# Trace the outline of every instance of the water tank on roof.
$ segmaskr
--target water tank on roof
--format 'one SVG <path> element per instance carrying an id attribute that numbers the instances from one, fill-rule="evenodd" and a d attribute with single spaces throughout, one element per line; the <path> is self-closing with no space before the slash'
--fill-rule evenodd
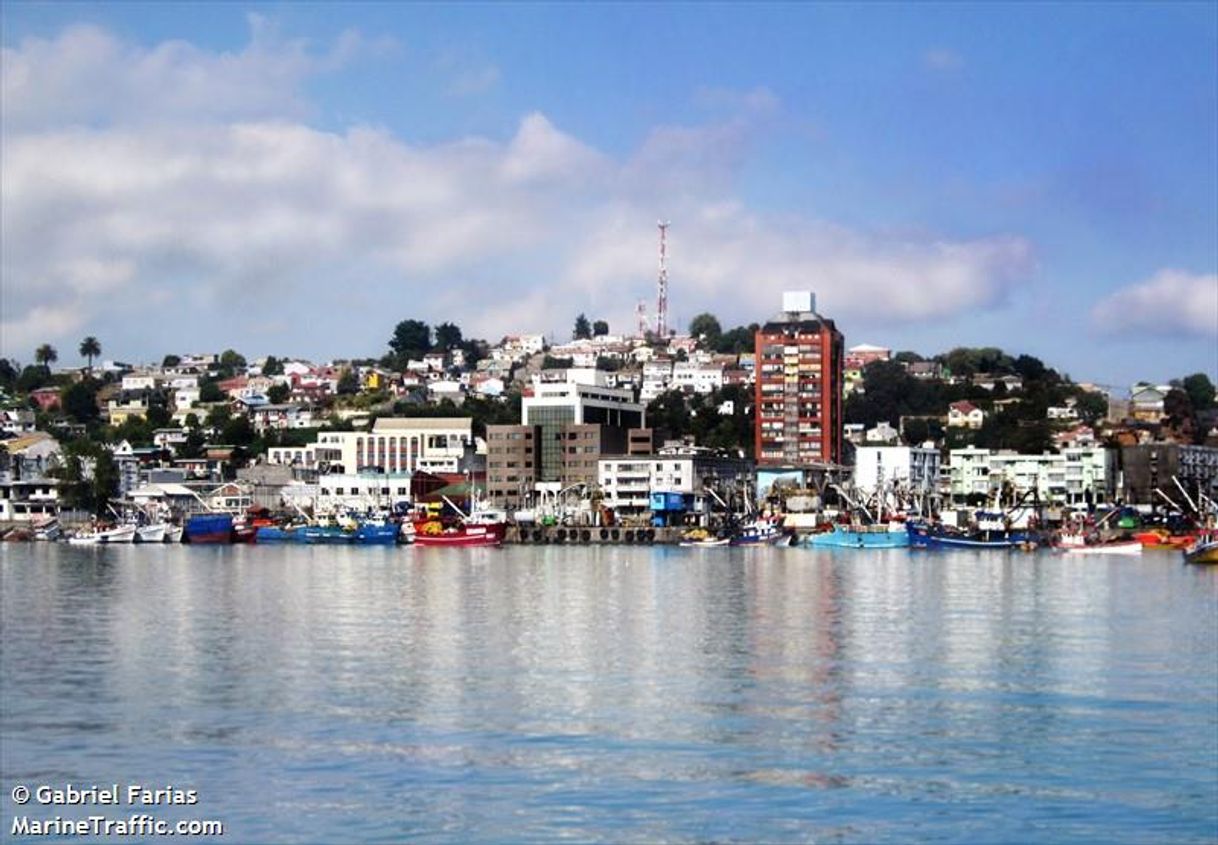
<path id="1" fill-rule="evenodd" d="M 783 312 L 788 313 L 800 313 L 813 312 L 815 309 L 815 301 L 813 293 L 809 291 L 788 291 L 783 293 Z"/>

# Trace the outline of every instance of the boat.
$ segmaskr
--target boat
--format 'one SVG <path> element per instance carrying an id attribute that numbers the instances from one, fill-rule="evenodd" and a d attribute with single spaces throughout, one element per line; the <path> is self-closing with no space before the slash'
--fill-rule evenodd
<path id="1" fill-rule="evenodd" d="M 163 538 L 164 542 L 174 544 L 181 543 L 185 529 L 182 525 L 173 523 L 167 523 L 165 533 Z"/>
<path id="2" fill-rule="evenodd" d="M 713 547 L 726 546 L 730 544 L 730 537 L 713 535 L 704 528 L 694 528 L 684 533 L 678 545 L 682 547 Z"/>
<path id="3" fill-rule="evenodd" d="M 132 524 L 125 524 L 112 527 L 106 527 L 100 524 L 80 532 L 69 538 L 68 543 L 78 545 L 122 544 L 133 543 L 136 535 L 136 526 Z"/>
<path id="4" fill-rule="evenodd" d="M 395 545 L 398 541 L 400 527 L 396 522 L 381 520 L 362 520 L 355 531 L 354 542 L 360 545 Z"/>
<path id="5" fill-rule="evenodd" d="M 1066 539 L 1071 536 L 1067 535 L 1062 538 L 1062 542 L 1056 547 L 1058 551 L 1069 554 L 1104 555 L 1140 555 L 1143 550 L 1143 543 L 1137 539 L 1108 541 L 1078 542 Z"/>
<path id="6" fill-rule="evenodd" d="M 226 544 L 232 542 L 233 518 L 231 514 L 219 512 L 209 512 L 192 515 L 188 518 L 185 527 L 185 534 L 186 542 L 193 544 Z"/>
<path id="7" fill-rule="evenodd" d="M 168 526 L 164 523 L 153 523 L 137 526 L 135 541 L 141 543 L 163 543 Z"/>
<path id="8" fill-rule="evenodd" d="M 1183 551 L 1184 561 L 1190 564 L 1218 564 L 1218 531 L 1211 529 L 1202 533 L 1193 545 Z"/>
<path id="9" fill-rule="evenodd" d="M 791 535 L 783 529 L 778 521 L 762 517 L 758 517 L 740 526 L 729 535 L 729 545 L 735 546 L 756 545 L 766 545 L 781 546 L 790 545 Z"/>
<path id="10" fill-rule="evenodd" d="M 1166 530 L 1157 528 L 1140 532 L 1134 535 L 1134 539 L 1138 540 L 1146 550 L 1185 550 L 1196 542 L 1197 536 L 1191 533 L 1172 533 Z"/>
<path id="11" fill-rule="evenodd" d="M 258 505 L 253 505 L 243 514 L 235 519 L 233 523 L 233 543 L 253 543 L 260 528 L 275 525 L 274 520 L 270 518 L 269 511 L 265 507 Z"/>
<path id="12" fill-rule="evenodd" d="M 34 540 L 50 541 L 59 539 L 62 534 L 62 527 L 57 517 L 52 516 L 33 523 L 31 526 L 32 534 Z"/>
<path id="13" fill-rule="evenodd" d="M 1003 549 L 1024 548 L 1035 543 L 1034 537 L 1024 532 L 1015 532 L 1003 530 L 980 529 L 967 532 L 949 528 L 941 524 L 921 522 L 909 522 L 906 526 L 910 546 L 914 548 L 931 549 Z"/>
<path id="14" fill-rule="evenodd" d="M 835 524 L 831 530 L 810 535 L 806 543 L 812 547 L 834 548 L 902 548 L 910 546 L 910 535 L 904 524 L 894 523 L 889 525 Z"/>
<path id="15" fill-rule="evenodd" d="M 414 544 L 422 547 L 445 546 L 498 546 L 502 544 L 506 528 L 506 523 L 472 523 L 466 522 L 446 527 L 439 520 L 432 520 L 415 526 Z"/>

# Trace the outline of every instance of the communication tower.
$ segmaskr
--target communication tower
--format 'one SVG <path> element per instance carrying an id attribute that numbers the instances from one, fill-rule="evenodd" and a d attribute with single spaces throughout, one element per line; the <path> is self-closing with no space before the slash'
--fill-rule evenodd
<path id="1" fill-rule="evenodd" d="M 656 333 L 659 338 L 664 338 L 668 336 L 667 316 L 667 277 L 666 254 L 666 233 L 670 223 L 665 220 L 657 223 L 659 231 L 659 270 L 657 284 L 657 298 Z"/>

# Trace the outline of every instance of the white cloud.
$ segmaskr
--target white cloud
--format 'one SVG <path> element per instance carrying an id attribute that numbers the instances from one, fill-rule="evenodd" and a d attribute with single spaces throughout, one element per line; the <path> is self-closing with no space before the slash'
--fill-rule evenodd
<path id="1" fill-rule="evenodd" d="M 381 55 L 395 48 L 391 40 L 380 38 L 369 41 L 354 30 L 342 33 L 331 48 L 320 50 L 305 39 L 281 39 L 275 26 L 259 15 L 249 15 L 251 40 L 240 53 L 210 52 L 180 40 L 166 41 L 149 48 L 123 42 L 107 31 L 91 25 L 70 26 L 53 39 L 27 38 L 16 48 L 4 48 L 0 53 L 5 132 L 78 124 L 109 125 L 120 123 L 201 122 L 217 119 L 248 119 L 304 116 L 310 110 L 299 89 L 303 81 L 313 74 L 335 71 L 361 53 Z"/>
<path id="2" fill-rule="evenodd" d="M 734 113 L 706 126 L 656 126 L 633 153 L 619 160 L 558 128 L 543 113 L 528 114 L 506 141 L 476 136 L 420 147 L 379 129 L 320 131 L 302 122 L 301 80 L 360 51 L 358 36 L 345 36 L 327 53 L 277 35 L 257 19 L 250 44 L 238 54 L 211 53 L 181 42 L 136 48 L 101 30 L 77 28 L 5 51 L 4 177 L 0 199 L 5 321 L 0 353 L 22 355 L 33 342 L 65 342 L 84 325 L 97 336 L 141 338 L 134 326 L 142 309 L 153 310 L 157 325 L 181 319 L 183 328 L 254 332 L 269 323 L 298 327 L 294 340 L 304 345 L 316 335 L 311 320 L 323 320 L 336 352 L 374 335 L 404 316 L 455 320 L 469 332 L 494 337 L 510 331 L 565 331 L 580 310 L 630 327 L 636 298 L 654 298 L 656 217 L 670 217 L 673 319 L 710 309 L 727 322 L 765 319 L 784 288 L 814 288 L 824 313 L 900 321 L 943 317 L 999 305 L 1032 265 L 1030 244 L 1009 234 L 963 240 L 866 232 L 802 217 L 762 213 L 737 201 L 734 186 L 759 124 L 780 104 L 768 91 L 702 93 Z"/>
<path id="3" fill-rule="evenodd" d="M 924 52 L 922 58 L 924 67 L 934 71 L 944 72 L 957 70 L 963 67 L 964 63 L 963 57 L 957 52 L 944 48 L 935 48 Z"/>
<path id="4" fill-rule="evenodd" d="M 1218 274 L 1197 274 L 1175 269 L 1163 269 L 1150 278 L 1121 289 L 1096 304 L 1092 311 L 1092 322 L 1101 333 L 1114 335 L 1134 333 L 1162 337 L 1169 337 L 1182 334 L 1200 337 L 1218 337 Z"/>

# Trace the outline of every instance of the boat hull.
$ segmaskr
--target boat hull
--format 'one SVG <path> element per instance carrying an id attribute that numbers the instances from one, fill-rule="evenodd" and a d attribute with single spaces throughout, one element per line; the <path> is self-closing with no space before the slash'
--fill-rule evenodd
<path id="1" fill-rule="evenodd" d="M 435 533 L 424 531 L 416 531 L 414 545 L 426 547 L 463 546 L 498 546 L 502 544 L 506 526 L 502 525 L 468 525 L 458 529 Z"/>
<path id="2" fill-rule="evenodd" d="M 165 538 L 166 528 L 165 524 L 152 524 L 138 527 L 136 531 L 136 541 L 140 543 L 163 543 Z"/>
<path id="3" fill-rule="evenodd" d="M 185 527 L 185 534 L 186 542 L 193 544 L 226 544 L 232 542 L 233 517 L 229 514 L 199 514 L 189 518 Z"/>
<path id="4" fill-rule="evenodd" d="M 927 525 L 909 524 L 906 529 L 910 547 L 932 549 L 1019 549 L 1034 541 L 1031 537 L 1021 534 L 1007 534 L 1003 532 L 984 532 L 976 536 L 948 534 Z"/>
<path id="5" fill-rule="evenodd" d="M 1218 541 L 1208 543 L 1200 544 L 1184 552 L 1184 558 L 1186 563 L 1193 564 L 1218 564 Z"/>
<path id="6" fill-rule="evenodd" d="M 1127 542 L 1103 543 L 1092 545 L 1082 545 L 1061 547 L 1060 550 L 1067 554 L 1074 555 L 1140 555 L 1143 550 L 1142 542 L 1135 540 Z"/>
<path id="7" fill-rule="evenodd" d="M 910 534 L 906 531 L 862 531 L 836 526 L 830 531 L 811 535 L 807 545 L 820 548 L 866 548 L 870 549 L 903 548 L 910 546 Z"/>

